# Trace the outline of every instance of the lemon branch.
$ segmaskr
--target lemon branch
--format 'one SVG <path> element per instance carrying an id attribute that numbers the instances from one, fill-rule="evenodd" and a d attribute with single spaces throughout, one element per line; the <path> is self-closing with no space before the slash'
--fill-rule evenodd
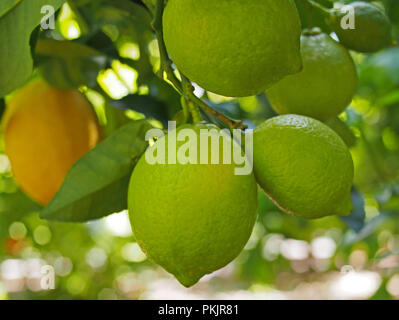
<path id="1" fill-rule="evenodd" d="M 198 122 L 198 117 L 201 117 L 200 113 L 198 109 L 199 108 L 212 115 L 227 124 L 231 129 L 236 128 L 244 130 L 248 127 L 241 121 L 237 121 L 230 118 L 214 109 L 194 94 L 194 88 L 189 79 L 180 73 L 181 77 L 181 80 L 178 79 L 172 66 L 174 64 L 169 57 L 164 41 L 162 21 L 164 6 L 164 0 L 157 0 L 155 8 L 153 12 L 153 19 L 151 24 L 156 36 L 158 44 L 161 64 L 160 70 L 157 75 L 163 80 L 166 75 L 166 78 L 185 99 L 192 115 L 194 120 Z M 146 6 L 150 0 L 142 0 Z"/>
<path id="2" fill-rule="evenodd" d="M 210 114 L 227 124 L 231 128 L 236 128 L 246 130 L 247 126 L 243 124 L 242 120 L 237 121 L 230 118 L 215 110 L 194 94 L 194 88 L 188 78 L 186 78 L 183 74 L 182 76 L 182 80 L 186 87 L 185 93 L 187 93 L 188 97 L 188 99 L 205 111 Z"/>

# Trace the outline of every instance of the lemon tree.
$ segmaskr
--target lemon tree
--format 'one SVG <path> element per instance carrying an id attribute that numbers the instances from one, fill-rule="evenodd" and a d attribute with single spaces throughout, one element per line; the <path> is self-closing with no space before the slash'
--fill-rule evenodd
<path id="1" fill-rule="evenodd" d="M 203 283 L 192 291 L 233 287 L 247 290 L 247 294 L 281 286 L 280 277 L 287 274 L 286 279 L 298 279 L 297 266 L 319 267 L 318 258 L 335 273 L 340 260 L 351 260 L 353 250 L 365 249 L 371 258 L 392 249 L 397 233 L 399 151 L 398 92 L 399 48 L 388 48 L 392 42 L 388 30 L 392 23 L 392 40 L 398 40 L 397 0 L 381 0 L 378 5 L 355 2 L 355 29 L 342 31 L 338 27 L 345 18 L 339 8 L 350 1 L 314 0 L 69 0 L 2 0 L 0 6 L 0 113 L 2 125 L 0 151 L 0 262 L 15 263 L 20 260 L 40 257 L 57 269 L 56 290 L 49 292 L 29 291 L 28 297 L 141 299 L 151 294 L 153 280 L 166 277 L 161 267 L 173 275 L 185 288 L 193 286 L 202 279 Z M 224 159 L 229 147 L 245 162 L 246 174 L 237 174 L 237 162 L 198 164 L 198 156 L 204 154 L 209 161 L 216 155 Z M 229 142 L 203 147 L 197 133 L 212 128 L 212 138 L 229 137 Z M 297 264 L 288 249 L 292 244 L 312 248 L 312 255 Z M 183 163 L 151 162 L 148 158 L 162 159 L 161 146 L 166 143 L 165 158 L 184 159 Z M 189 130 L 174 150 L 169 141 Z M 380 293 L 394 287 L 384 277 Z M 317 254 L 320 243 L 331 248 L 321 256 Z M 5 280 L 0 285 L 0 299 L 4 297 Z M 54 15 L 41 12 L 54 8 Z M 363 53 L 383 50 L 370 56 Z M 227 265 L 221 273 L 213 273 Z M 84 222 L 105 218 L 89 224 Z"/>
<path id="2" fill-rule="evenodd" d="M 226 147 L 220 141 L 218 150 L 213 149 L 220 157 L 219 164 L 200 164 L 201 151 L 211 155 L 212 150 L 201 149 L 200 129 L 210 129 L 203 125 L 182 127 L 172 134 L 178 134 L 184 128 L 190 128 L 197 134 L 193 140 L 176 142 L 177 149 L 188 143 L 187 149 L 194 148 L 197 155 L 197 164 L 172 164 L 167 162 L 163 164 L 149 164 L 145 155 L 139 161 L 132 174 L 129 190 L 129 213 L 135 238 L 151 260 L 159 264 L 172 274 L 185 286 L 192 286 L 204 275 L 212 272 L 224 266 L 236 257 L 243 248 L 249 238 L 255 221 L 257 204 L 257 188 L 253 174 L 247 175 L 234 175 L 235 163 L 223 164 L 222 157 Z M 169 140 L 167 136 L 158 140 L 146 153 L 151 153 L 153 148 L 157 148 L 161 143 L 165 143 L 165 159 L 169 158 Z M 230 145 L 241 152 L 238 144 L 231 140 Z M 210 138 L 219 136 L 219 129 L 211 133 Z"/>
<path id="3" fill-rule="evenodd" d="M 167 3 L 163 19 L 165 44 L 171 57 L 182 73 L 207 90 L 226 96 L 249 96 L 259 93 L 287 75 L 298 72 L 301 67 L 299 48 L 300 21 L 294 2 L 290 0 L 275 1 L 271 0 L 255 1 L 235 0 L 231 1 L 197 0 L 171 0 Z"/>
<path id="4" fill-rule="evenodd" d="M 303 69 L 300 73 L 293 75 L 287 77 L 266 91 L 268 97 L 274 109 L 280 114 L 288 114 L 292 113 L 312 117 L 323 121 L 334 117 L 341 113 L 349 104 L 355 92 L 357 81 L 356 69 L 353 61 L 348 51 L 341 45 L 326 34 L 322 33 L 317 29 L 303 33 L 301 40 L 301 51 L 303 62 Z"/>
<path id="5" fill-rule="evenodd" d="M 330 215 L 349 215 L 353 209 L 350 197 L 350 191 L 354 173 L 353 162 L 350 154 L 344 142 L 333 130 L 320 122 L 311 118 L 297 115 L 283 115 L 266 121 L 257 128 L 254 135 L 254 168 L 256 179 L 262 188 L 284 211 L 297 216 L 307 218 L 318 218 Z"/>

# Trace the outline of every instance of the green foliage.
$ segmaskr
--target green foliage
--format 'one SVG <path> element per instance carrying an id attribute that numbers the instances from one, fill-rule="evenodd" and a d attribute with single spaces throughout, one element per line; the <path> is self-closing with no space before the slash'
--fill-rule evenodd
<path id="1" fill-rule="evenodd" d="M 0 97 L 1 97 L 22 85 L 29 77 L 32 71 L 33 63 L 31 56 L 30 41 L 30 36 L 33 30 L 41 21 L 42 17 L 41 8 L 46 5 L 51 5 L 57 10 L 66 0 L 40 0 L 36 1 L 22 0 L 20 1 L 6 1 L 0 8 L 0 37 L 1 41 L 0 52 L 0 85 Z"/>
<path id="2" fill-rule="evenodd" d="M 106 57 L 101 53 L 87 46 L 78 43 L 67 41 L 58 41 L 50 39 L 42 39 L 37 42 L 35 51 L 36 53 L 36 61 L 44 78 L 54 86 L 62 88 L 75 88 L 84 85 L 91 87 L 95 87 L 96 85 L 98 72 L 102 69 L 106 67 Z"/>
<path id="3" fill-rule="evenodd" d="M 47 263 L 65 268 L 57 274 L 56 291 L 35 291 L 30 287 L 8 294 L 8 298 L 27 299 L 113 298 L 130 299 L 144 298 L 154 287 L 154 280 L 166 276 L 143 256 L 131 234 L 121 235 L 108 227 L 115 216 L 103 217 L 126 209 L 129 178 L 138 159 L 147 147 L 143 133 L 154 124 L 165 128 L 168 120 L 179 118 L 182 123 L 181 94 L 190 101 L 195 99 L 184 77 L 174 70 L 174 65 L 159 45 L 160 35 L 153 27 L 154 2 L 121 0 L 68 0 L 68 11 L 63 0 L 0 0 L 0 116 L 11 95 L 30 78 L 41 76 L 55 86 L 66 88 L 77 88 L 86 93 L 105 128 L 106 139 L 74 165 L 53 201 L 46 207 L 41 207 L 28 198 L 16 185 L 0 143 L 0 262 L 10 259 L 21 261 L 38 257 Z M 354 211 L 347 217 L 327 217 L 315 220 L 309 220 L 285 214 L 262 192 L 258 192 L 258 218 L 252 235 L 245 249 L 223 273 L 214 275 L 194 289 L 208 293 L 224 290 L 237 290 L 248 293 L 294 290 L 307 282 L 324 282 L 337 275 L 342 266 L 355 263 L 360 254 L 364 263 L 357 267 L 378 273 L 382 281 L 372 299 L 394 298 L 388 288 L 393 275 L 398 271 L 397 267 L 381 263 L 395 260 L 399 252 L 399 104 L 399 48 L 392 46 L 374 54 L 350 53 L 357 66 L 359 78 L 356 94 L 347 109 L 339 117 L 338 134 L 350 134 L 348 142 L 355 165 L 355 177 L 351 195 Z M 196 87 L 195 95 L 211 108 L 199 107 L 203 120 L 228 128 L 238 118 L 251 129 L 276 115 L 264 93 L 252 97 L 233 99 L 218 96 Z M 323 6 L 323 10 L 305 0 L 295 0 L 303 28 L 319 27 L 328 35 L 332 30 L 326 22 L 330 9 L 352 1 L 318 0 L 314 2 Z M 279 247 L 270 246 L 296 239 L 309 245 L 309 255 L 301 260 L 292 259 Z M 394 41 L 399 42 L 399 4 L 397 0 L 373 1 L 384 8 L 391 21 Z M 313 242 L 317 238 L 330 239 L 336 247 L 331 256 L 323 260 L 312 254 Z M 42 30 L 39 26 L 42 15 L 40 9 L 44 4 L 56 7 L 56 30 Z M 105 263 L 96 265 L 92 258 L 104 255 Z M 4 279 L 0 277 L 0 300 L 3 296 Z M 15 222 L 24 233 L 15 233 Z M 229 49 L 234 51 L 239 44 L 233 42 Z M 330 87 L 336 88 L 341 80 L 337 79 Z M 42 230 L 51 235 L 41 239 Z M 139 258 L 132 256 L 132 252 L 138 252 Z M 165 72 L 158 72 L 162 65 Z M 148 8 L 142 3 L 151 3 Z"/>
<path id="4" fill-rule="evenodd" d="M 146 131 L 152 127 L 145 121 L 136 121 L 122 127 L 80 159 L 70 170 L 62 186 L 49 204 L 40 213 L 40 217 L 50 220 L 73 222 L 78 222 L 96 219 L 115 212 L 119 212 L 127 208 L 127 188 L 131 172 L 139 156 L 145 151 L 147 144 L 144 138 Z"/>
<path id="5" fill-rule="evenodd" d="M 18 190 L 17 192 L 11 193 L 0 193 L 0 219 L 2 215 L 7 215 L 12 214 L 16 220 L 17 219 L 30 212 L 34 211 L 38 212 L 41 208 L 40 206 L 26 196 L 23 192 Z"/>

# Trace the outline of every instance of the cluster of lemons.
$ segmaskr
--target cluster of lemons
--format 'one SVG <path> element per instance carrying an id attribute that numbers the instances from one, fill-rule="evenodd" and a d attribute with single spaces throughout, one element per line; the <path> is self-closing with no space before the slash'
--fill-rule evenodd
<path id="1" fill-rule="evenodd" d="M 181 73 L 207 90 L 225 96 L 242 97 L 266 92 L 272 106 L 279 115 L 261 124 L 254 132 L 253 174 L 236 176 L 234 164 L 205 165 L 181 164 L 149 164 L 143 155 L 134 169 L 129 188 L 129 212 L 136 240 L 148 257 L 174 275 L 185 286 L 192 286 L 204 275 L 223 267 L 237 256 L 247 242 L 256 219 L 258 185 L 285 212 L 303 218 L 318 218 L 330 215 L 349 215 L 352 210 L 350 195 L 354 171 L 351 155 L 345 142 L 331 127 L 337 117 L 349 104 L 355 92 L 357 81 L 356 67 L 347 49 L 371 53 L 391 44 L 390 25 L 383 11 L 373 5 L 362 2 L 354 3 L 357 25 L 355 30 L 343 30 L 340 25 L 341 11 L 331 9 L 328 22 L 339 38 L 340 43 L 318 29 L 302 31 L 299 15 L 293 0 L 169 0 L 164 11 L 163 22 L 164 39 L 169 55 Z M 58 90 L 41 81 L 30 84 L 15 95 L 8 106 L 3 122 L 6 153 L 10 159 L 14 175 L 22 189 L 40 203 L 47 204 L 55 194 L 72 164 L 102 139 L 102 132 L 91 106 L 79 92 Z M 188 126 L 196 132 L 209 127 L 204 124 Z M 166 136 L 157 140 L 154 146 L 168 140 Z M 232 140 L 232 147 L 241 150 L 239 145 Z"/>

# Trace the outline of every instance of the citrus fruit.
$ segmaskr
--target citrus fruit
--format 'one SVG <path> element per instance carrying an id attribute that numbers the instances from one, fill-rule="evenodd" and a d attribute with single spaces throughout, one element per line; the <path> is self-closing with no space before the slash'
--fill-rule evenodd
<path id="1" fill-rule="evenodd" d="M 331 129 L 322 123 L 309 117 L 294 115 L 283 115 L 268 120 L 259 126 L 254 132 L 254 170 L 257 181 L 268 196 L 284 211 L 299 217 L 308 218 L 318 218 L 330 215 L 347 215 L 351 213 L 352 209 L 350 194 L 354 172 L 352 159 L 347 147 L 338 135 Z"/>
<path id="2" fill-rule="evenodd" d="M 301 65 L 299 42 L 301 29 L 299 16 L 294 1 L 290 0 L 257 0 L 253 1 L 241 0 L 168 0 L 163 18 L 164 39 L 168 52 L 180 71 L 186 76 L 206 90 L 222 95 L 235 97 L 255 95 L 263 91 L 268 87 L 285 76 L 300 71 Z"/>
<path id="3" fill-rule="evenodd" d="M 347 124 L 337 117 L 328 120 L 324 123 L 332 129 L 338 134 L 348 147 L 353 147 L 356 143 L 356 137 L 352 131 L 347 125 L 345 125 Z"/>
<path id="4" fill-rule="evenodd" d="M 131 178 L 128 195 L 129 214 L 135 238 L 140 246 L 150 259 L 175 276 L 181 284 L 187 287 L 192 286 L 204 275 L 212 272 L 224 266 L 235 258 L 243 248 L 249 238 L 255 222 L 257 207 L 257 186 L 252 172 L 248 175 L 235 175 L 235 163 L 223 164 L 222 157 L 224 148 L 220 140 L 219 149 L 210 146 L 200 148 L 200 130 L 213 128 L 212 137 L 217 137 L 221 131 L 213 126 L 200 125 L 181 127 L 156 141 L 154 145 L 147 149 L 146 154 L 154 152 L 154 148 L 159 148 L 162 144 L 166 145 L 166 160 L 172 153 L 179 159 L 180 148 L 184 145 L 194 150 L 196 159 L 203 155 L 209 158 L 211 151 L 220 156 L 220 164 L 210 164 L 191 163 L 183 164 L 177 160 L 175 165 L 167 162 L 150 164 L 143 155 L 134 170 Z M 184 141 L 177 141 L 177 151 L 168 151 L 170 145 L 169 136 L 180 133 L 183 129 L 187 129 L 194 134 L 194 138 Z M 230 139 L 230 146 L 237 152 L 241 152 L 239 145 Z"/>
<path id="5" fill-rule="evenodd" d="M 342 112 L 350 102 L 355 92 L 357 81 L 356 69 L 353 61 L 348 51 L 340 44 L 327 35 L 316 30 L 311 33 L 302 35 L 301 40 L 301 51 L 303 63 L 303 70 L 297 74 L 288 76 L 267 90 L 266 92 L 272 106 L 278 114 L 296 114 L 308 116 L 323 121 L 336 116 Z"/>
<path id="6" fill-rule="evenodd" d="M 341 25 L 341 20 L 349 13 L 340 9 L 336 9 L 332 11 L 332 15 L 328 21 L 331 26 L 337 35 L 341 43 L 348 48 L 360 52 L 376 52 L 392 44 L 392 36 L 391 31 L 392 27 L 388 17 L 382 9 L 372 4 L 359 1 L 348 4 L 353 7 L 355 14 L 354 20 L 355 24 L 354 29 L 344 29 Z"/>
<path id="7" fill-rule="evenodd" d="M 75 90 L 60 90 L 50 86 L 46 82 L 39 80 L 30 83 L 15 94 L 7 106 L 3 121 L 5 152 L 9 158 L 15 179 L 19 185 L 28 195 L 41 204 L 45 205 L 49 202 L 61 185 L 70 167 L 83 155 L 98 143 L 101 137 L 101 131 L 95 113 L 83 94 Z"/>

